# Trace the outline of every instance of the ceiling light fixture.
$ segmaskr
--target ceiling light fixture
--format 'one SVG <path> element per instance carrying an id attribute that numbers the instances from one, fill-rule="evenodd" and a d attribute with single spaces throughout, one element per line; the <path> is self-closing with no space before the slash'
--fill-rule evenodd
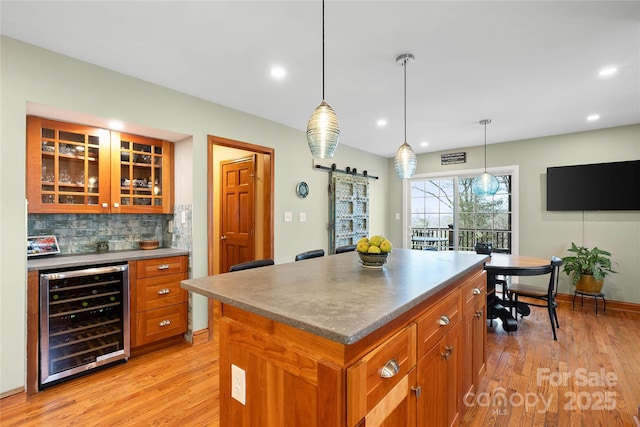
<path id="1" fill-rule="evenodd" d="M 618 69 L 615 67 L 608 67 L 600 70 L 598 74 L 601 77 L 608 77 L 613 75 L 617 73 Z"/>
<path id="2" fill-rule="evenodd" d="M 404 179 L 410 178 L 414 175 L 417 165 L 417 158 L 411 146 L 407 143 L 406 106 L 406 64 L 410 61 L 414 60 L 414 55 L 410 54 L 404 54 L 396 57 L 396 63 L 403 66 L 404 72 L 404 142 L 397 151 L 394 160 L 394 168 L 399 178 Z"/>
<path id="3" fill-rule="evenodd" d="M 484 125 L 484 152 L 485 156 L 484 163 L 484 172 L 473 180 L 472 185 L 472 190 L 475 195 L 480 196 L 492 196 L 496 194 L 499 188 L 499 181 L 495 176 L 487 172 L 486 163 L 486 125 L 492 122 L 490 119 L 479 120 L 479 124 Z"/>
<path id="4" fill-rule="evenodd" d="M 384 119 L 379 119 L 377 122 L 377 126 L 380 127 L 385 127 L 387 125 L 387 121 Z"/>
<path id="5" fill-rule="evenodd" d="M 588 116 L 587 117 L 587 121 L 592 122 L 596 121 L 601 117 L 597 114 L 593 114 Z"/>
<path id="6" fill-rule="evenodd" d="M 272 77 L 279 80 L 284 78 L 285 76 L 286 78 L 286 71 L 283 67 L 279 66 L 275 66 L 271 69 L 270 73 Z"/>
<path id="7" fill-rule="evenodd" d="M 325 101 L 325 22 L 324 18 L 325 12 L 324 0 L 322 2 L 322 102 L 314 111 L 308 122 L 307 129 L 307 141 L 312 154 L 313 158 L 318 159 L 332 158 L 338 145 L 340 133 L 339 125 L 337 117 L 333 109 Z"/>

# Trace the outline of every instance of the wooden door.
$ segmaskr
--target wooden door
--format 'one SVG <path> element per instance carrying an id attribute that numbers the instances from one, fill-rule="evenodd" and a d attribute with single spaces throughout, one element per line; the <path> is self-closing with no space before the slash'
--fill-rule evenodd
<path id="1" fill-rule="evenodd" d="M 221 258 L 220 262 L 221 272 L 227 272 L 230 266 L 242 262 L 253 260 L 255 255 L 254 235 L 255 223 L 254 207 L 255 203 L 255 188 L 254 184 L 255 170 L 255 156 L 221 162 L 221 207 L 220 250 Z"/>

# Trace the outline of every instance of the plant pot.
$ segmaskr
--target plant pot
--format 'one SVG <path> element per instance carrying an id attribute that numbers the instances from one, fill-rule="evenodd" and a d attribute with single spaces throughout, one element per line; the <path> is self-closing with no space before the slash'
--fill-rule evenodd
<path id="1" fill-rule="evenodd" d="M 596 280 L 593 275 L 589 275 L 581 274 L 580 278 L 576 284 L 576 290 L 585 292 L 594 293 L 600 293 L 603 285 L 603 280 Z"/>

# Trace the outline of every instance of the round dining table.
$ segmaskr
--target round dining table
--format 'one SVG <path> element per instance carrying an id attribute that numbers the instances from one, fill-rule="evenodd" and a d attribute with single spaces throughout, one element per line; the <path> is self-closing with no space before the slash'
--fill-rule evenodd
<path id="1" fill-rule="evenodd" d="M 487 315 L 490 320 L 497 318 L 501 318 L 504 331 L 511 332 L 517 330 L 517 320 L 513 317 L 508 309 L 510 302 L 499 297 L 495 295 L 496 276 L 526 276 L 546 274 L 552 258 L 547 259 L 527 256 L 507 254 L 492 253 L 484 268 L 487 273 Z M 517 307 L 519 312 L 528 312 L 528 307 L 523 302 L 521 307 Z"/>

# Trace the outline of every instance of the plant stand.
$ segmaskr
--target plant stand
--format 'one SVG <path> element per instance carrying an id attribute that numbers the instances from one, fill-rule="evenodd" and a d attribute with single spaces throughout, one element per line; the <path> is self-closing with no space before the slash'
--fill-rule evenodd
<path id="1" fill-rule="evenodd" d="M 576 296 L 581 295 L 581 306 L 585 305 L 584 304 L 584 296 L 589 296 L 594 298 L 595 302 L 595 308 L 596 316 L 598 313 L 598 298 L 602 298 L 604 308 L 604 312 L 606 312 L 606 304 L 605 295 L 602 293 L 591 292 L 585 291 L 575 290 L 572 305 L 575 310 L 575 300 Z"/>

